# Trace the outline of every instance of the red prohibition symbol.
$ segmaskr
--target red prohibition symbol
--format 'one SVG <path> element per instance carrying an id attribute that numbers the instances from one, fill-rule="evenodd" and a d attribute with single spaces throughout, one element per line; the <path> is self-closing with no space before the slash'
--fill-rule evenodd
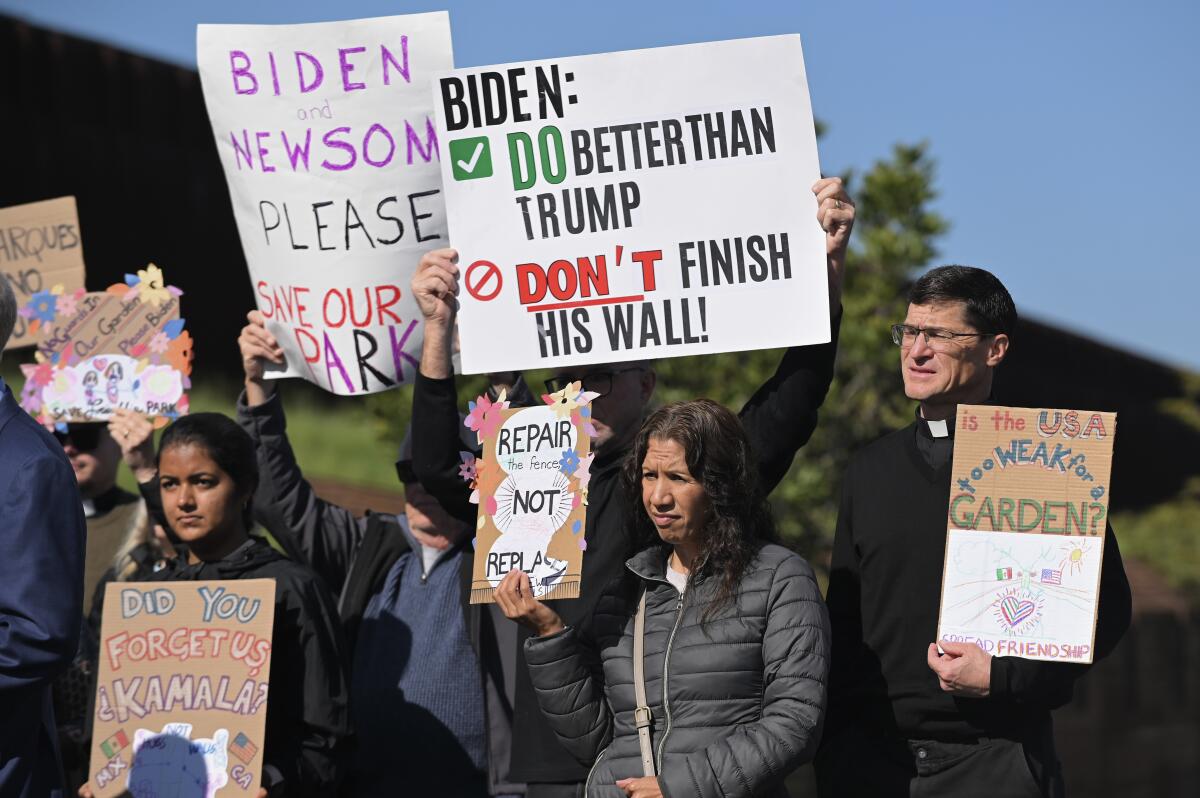
<path id="1" fill-rule="evenodd" d="M 493 299 L 499 294 L 502 287 L 502 276 L 498 267 L 492 262 L 485 260 L 477 260 L 469 266 L 465 274 L 465 283 L 468 293 L 474 298 L 480 301 L 488 301 Z"/>

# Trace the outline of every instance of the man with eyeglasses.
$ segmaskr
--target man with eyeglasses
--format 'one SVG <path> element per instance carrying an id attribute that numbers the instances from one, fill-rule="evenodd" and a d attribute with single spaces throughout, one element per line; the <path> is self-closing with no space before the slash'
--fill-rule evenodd
<path id="1" fill-rule="evenodd" d="M 50 684 L 69 664 L 78 648 L 82 619 L 85 526 L 77 485 L 69 462 L 57 442 L 23 410 L 0 377 L 0 795 L 27 798 L 63 795 Z M 16 299 L 6 276 L 0 272 L 0 353 L 12 335 L 17 315 Z"/>
<path id="2" fill-rule="evenodd" d="M 653 397 L 657 376 L 652 363 L 643 360 L 558 369 L 546 386 L 551 392 L 577 379 L 601 395 L 592 402 L 592 420 L 597 432 L 591 443 L 596 456 L 591 468 L 581 594 L 580 599 L 549 602 L 568 626 L 589 618 L 601 589 L 622 572 L 625 560 L 634 553 L 625 530 L 626 500 L 618 485 L 621 463 L 637 433 Z M 812 186 L 818 202 L 818 222 L 825 230 L 834 339 L 829 344 L 788 349 L 775 373 L 749 400 L 739 415 L 755 448 L 764 489 L 770 491 L 788 471 L 796 451 L 806 443 L 816 426 L 817 414 L 832 378 L 840 311 L 840 297 L 845 255 L 856 211 L 839 178 L 825 178 Z M 468 502 L 469 492 L 459 476 L 457 395 L 451 361 L 459 278 L 456 251 L 447 249 L 425 254 L 411 285 L 425 319 L 423 352 L 413 398 L 414 470 L 422 483 L 446 508 L 475 527 L 476 507 Z M 527 782 L 527 798 L 577 798 L 589 771 L 562 748 L 541 714 L 524 661 L 523 644 L 529 633 L 521 628 L 516 652 L 514 725 L 511 773 L 514 780 Z"/>
<path id="3" fill-rule="evenodd" d="M 1070 701 L 1074 682 L 1088 666 L 989 655 L 974 644 L 935 641 L 944 561 L 956 405 L 988 402 L 995 372 L 1007 356 L 1018 313 L 1006 288 L 987 270 L 948 265 L 927 272 L 911 288 L 906 319 L 892 328 L 907 397 L 919 403 L 915 423 L 867 446 L 853 458 L 845 476 L 827 596 L 833 636 L 829 713 L 816 767 L 822 796 L 1062 796 L 1064 787 L 1053 741 L 1050 711 Z M 1130 591 L 1112 529 L 1106 528 L 1095 645 L 1097 660 L 1112 651 L 1130 623 Z"/>

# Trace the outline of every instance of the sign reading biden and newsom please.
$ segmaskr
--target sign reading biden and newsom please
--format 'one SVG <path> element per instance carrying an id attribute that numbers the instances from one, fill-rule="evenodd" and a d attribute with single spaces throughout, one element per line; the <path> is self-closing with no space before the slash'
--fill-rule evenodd
<path id="1" fill-rule="evenodd" d="M 377 392 L 412 380 L 419 361 L 421 334 L 419 311 L 409 294 L 409 282 L 422 252 L 448 243 L 438 161 L 443 152 L 433 122 L 431 75 L 453 67 L 448 15 L 439 13 L 299 25 L 200 25 L 197 38 L 199 68 L 205 99 L 228 184 L 257 304 L 286 354 L 287 368 L 268 377 L 301 377 L 341 395 Z"/>
<path id="2" fill-rule="evenodd" d="M 824 234 L 815 220 L 816 202 L 809 188 L 820 176 L 800 39 L 791 35 L 461 69 L 436 76 L 438 132 L 444 148 L 442 164 L 451 242 L 460 251 L 462 366 L 467 373 L 570 364 L 631 360 L 827 342 L 830 335 Z"/>
<path id="3" fill-rule="evenodd" d="M 1054 661 L 1091 663 L 1109 497 L 1113 444 L 1116 428 L 1116 413 L 1073 410 L 962 405 L 958 406 L 938 640 L 975 643 L 991 654 Z"/>

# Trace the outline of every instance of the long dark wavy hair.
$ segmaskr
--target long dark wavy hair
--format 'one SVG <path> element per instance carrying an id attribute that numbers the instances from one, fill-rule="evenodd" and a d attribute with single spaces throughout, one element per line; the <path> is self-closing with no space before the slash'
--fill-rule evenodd
<path id="1" fill-rule="evenodd" d="M 668 550 L 669 545 L 661 540 L 643 505 L 642 496 L 642 467 L 651 439 L 674 441 L 684 448 L 686 465 L 693 477 L 701 484 L 710 503 L 711 511 L 702 534 L 701 554 L 692 567 L 693 579 L 714 578 L 719 580 L 714 598 L 703 614 L 706 620 L 733 599 L 745 570 L 763 543 L 776 541 L 777 537 L 769 506 L 761 489 L 757 463 L 751 452 L 751 446 L 739 419 L 722 404 L 706 399 L 666 404 L 646 419 L 624 464 L 622 474 L 630 511 L 629 524 L 639 549 L 657 544 Z"/>

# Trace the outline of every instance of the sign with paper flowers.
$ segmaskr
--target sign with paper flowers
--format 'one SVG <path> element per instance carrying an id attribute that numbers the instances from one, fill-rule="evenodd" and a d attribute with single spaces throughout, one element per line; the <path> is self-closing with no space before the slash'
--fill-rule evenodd
<path id="1" fill-rule="evenodd" d="M 21 365 L 25 378 L 20 404 L 47 427 L 65 422 L 106 421 L 116 408 L 126 408 L 155 417 L 159 427 L 187 412 L 192 360 L 192 340 L 180 315 L 181 289 L 166 284 L 160 267 L 151 264 L 102 292 L 68 291 L 59 286 L 35 293 L 19 312 L 37 338 L 36 363 Z"/>
<path id="2" fill-rule="evenodd" d="M 517 569 L 529 574 L 534 595 L 542 599 L 577 598 L 580 593 L 583 556 L 587 546 L 584 533 L 591 462 L 590 437 L 595 431 L 591 424 L 590 403 L 598 394 L 583 391 L 578 381 L 556 393 L 545 395 L 541 406 L 511 409 L 503 391 L 494 401 L 485 395 L 471 403 L 465 426 L 477 433 L 483 449 L 479 460 L 470 452 L 461 453 L 460 475 L 473 486 L 472 501 L 479 504 L 471 601 L 477 603 L 493 602 L 493 590 L 510 570 Z"/>

